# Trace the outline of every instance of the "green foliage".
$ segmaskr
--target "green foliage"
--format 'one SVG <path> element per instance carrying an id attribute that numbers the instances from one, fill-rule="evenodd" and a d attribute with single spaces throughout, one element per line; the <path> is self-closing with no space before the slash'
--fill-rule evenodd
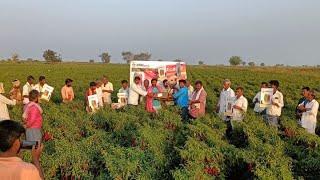
<path id="1" fill-rule="evenodd" d="M 0 77 L 4 82 L 6 93 L 10 88 L 12 79 L 19 79 L 23 82 L 30 73 L 34 76 L 45 75 L 49 85 L 56 87 L 51 102 L 40 104 L 44 111 L 43 131 L 53 137 L 45 143 L 45 149 L 41 162 L 47 179 L 205 179 L 320 179 L 320 140 L 318 136 L 309 134 L 296 123 L 293 112 L 298 99 L 301 87 L 306 85 L 312 88 L 318 88 L 318 81 L 309 81 L 319 77 L 319 71 L 306 68 L 278 68 L 276 72 L 267 67 L 261 68 L 188 66 L 188 79 L 192 81 L 201 79 L 208 94 L 207 101 L 207 115 L 190 123 L 183 123 L 179 115 L 179 109 L 175 107 L 161 110 L 158 114 L 153 115 L 146 112 L 143 106 L 133 107 L 127 107 L 121 110 L 103 109 L 93 115 L 86 114 L 84 107 L 83 95 L 90 81 L 94 80 L 103 74 L 107 74 L 115 89 L 120 88 L 120 80 L 128 79 L 129 69 L 128 65 L 100 64 L 70 64 L 66 63 L 53 65 L 36 63 L 32 66 L 24 64 L 0 63 Z M 276 129 L 265 124 L 262 118 L 254 114 L 250 106 L 244 122 L 234 124 L 234 131 L 227 136 L 227 125 L 212 112 L 218 100 L 221 84 L 221 79 L 230 78 L 234 86 L 242 85 L 245 89 L 245 97 L 250 101 L 255 95 L 261 82 L 277 78 L 280 82 L 280 87 L 285 97 L 285 105 L 281 119 L 281 127 Z M 75 101 L 69 104 L 60 104 L 61 100 L 59 89 L 64 85 L 64 81 L 67 77 L 74 80 L 73 87 L 76 94 Z M 21 120 L 22 106 L 9 107 L 10 117 L 17 120 Z M 30 161 L 30 152 L 24 150 L 23 155 L 24 160 Z M 116 102 L 116 92 L 111 97 Z"/>
<path id="2" fill-rule="evenodd" d="M 230 57 L 229 61 L 230 65 L 235 66 L 240 65 L 242 61 L 241 57 L 239 56 L 233 56 L 231 57 Z"/>
<path id="3" fill-rule="evenodd" d="M 45 50 L 43 54 L 43 59 L 44 57 L 45 61 L 53 63 L 56 62 L 61 62 L 62 60 L 61 56 L 57 54 L 58 53 L 52 50 L 48 49 L 49 50 Z"/>

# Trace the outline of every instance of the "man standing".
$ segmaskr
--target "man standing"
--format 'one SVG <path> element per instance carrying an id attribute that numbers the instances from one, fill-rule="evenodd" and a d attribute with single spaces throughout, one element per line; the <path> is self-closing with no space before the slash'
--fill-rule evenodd
<path id="1" fill-rule="evenodd" d="M 234 98 L 235 94 L 233 90 L 229 87 L 231 87 L 231 81 L 229 79 L 225 79 L 223 82 L 223 88 L 220 94 L 219 101 L 216 107 L 216 112 L 219 113 L 220 117 L 224 120 L 226 121 L 230 118 L 229 117 L 225 115 L 227 102 L 228 102 L 228 99 L 230 99 Z"/>
<path id="2" fill-rule="evenodd" d="M 248 103 L 247 99 L 243 96 L 244 90 L 242 87 L 237 87 L 236 90 L 236 95 L 234 104 L 232 108 L 233 108 L 232 117 L 232 121 L 242 121 L 244 118 L 247 111 Z"/>
<path id="3" fill-rule="evenodd" d="M 105 105 L 109 105 L 112 104 L 111 95 L 113 92 L 113 85 L 110 81 L 109 83 L 107 76 L 103 76 L 102 80 L 102 84 L 101 88 L 102 86 L 103 98 L 103 102 Z"/>
<path id="4" fill-rule="evenodd" d="M 30 75 L 30 76 L 27 77 L 27 82 L 23 87 L 23 92 L 22 94 L 24 99 L 23 100 L 23 104 L 28 104 L 29 102 L 28 95 L 29 97 L 29 93 L 32 89 L 33 91 L 34 85 L 34 77 Z"/>
<path id="5" fill-rule="evenodd" d="M 298 103 L 296 107 L 296 117 L 300 124 L 302 114 L 303 112 L 299 109 L 299 105 L 303 103 L 305 107 L 305 105 L 309 102 L 308 101 L 307 99 L 309 94 L 310 88 L 308 87 L 303 87 L 302 90 L 301 94 L 303 97 L 299 99 Z"/>
<path id="6" fill-rule="evenodd" d="M 307 130 L 307 132 L 312 133 L 310 134 L 315 134 L 315 132 L 317 121 L 317 115 L 319 107 L 319 103 L 314 99 L 316 98 L 315 93 L 313 90 L 310 90 L 307 94 L 307 101 L 302 102 L 298 107 L 298 108 L 302 113 L 301 122 L 301 126 Z"/>
<path id="7" fill-rule="evenodd" d="M 194 90 L 194 89 L 189 80 L 186 80 L 186 86 L 188 89 L 188 95 L 190 99 L 192 94 Z"/>
<path id="8" fill-rule="evenodd" d="M 202 82 L 198 80 L 198 81 L 195 82 L 195 90 L 192 94 L 191 99 L 189 102 L 190 110 L 189 108 L 189 113 L 191 118 L 194 119 L 204 116 L 205 114 L 206 100 L 207 94 L 203 87 Z"/>
<path id="9" fill-rule="evenodd" d="M 271 80 L 269 83 L 273 89 L 273 93 L 272 100 L 271 99 L 272 104 L 266 108 L 266 116 L 268 124 L 278 127 L 279 123 L 279 119 L 281 115 L 282 107 L 284 106 L 283 95 L 278 89 L 279 87 L 279 81 L 277 80 Z"/>
<path id="10" fill-rule="evenodd" d="M 15 121 L 10 120 L 0 121 L 0 179 L 21 180 L 26 179 L 39 180 L 44 178 L 40 163 L 40 157 L 43 150 L 43 145 L 41 144 L 37 147 L 33 147 L 31 151 L 33 164 L 29 163 L 23 162 L 21 158 L 19 158 L 19 154 L 21 147 L 21 142 L 20 137 L 21 139 L 22 134 L 25 134 L 25 130 L 22 125 Z"/>
<path id="11" fill-rule="evenodd" d="M 121 93 L 125 93 L 127 97 L 129 96 L 129 92 L 128 81 L 126 80 L 122 80 L 121 82 L 121 86 L 122 86 L 119 90 L 118 92 Z"/>
<path id="12" fill-rule="evenodd" d="M 185 88 L 186 80 L 179 80 L 179 84 L 180 88 L 177 93 L 176 92 L 173 96 L 179 108 L 181 108 L 181 116 L 183 121 L 187 121 L 188 119 L 188 107 L 189 99 L 188 90 L 186 86 Z"/>
<path id="13" fill-rule="evenodd" d="M 265 109 L 267 108 L 263 107 L 260 107 L 261 96 L 261 92 L 262 91 L 259 91 L 253 99 L 254 107 L 254 112 L 258 113 L 259 114 L 263 114 L 265 113 Z M 261 90 L 261 88 L 266 88 L 268 87 L 268 83 L 266 82 L 262 82 L 260 86 L 260 89 Z"/>
<path id="14" fill-rule="evenodd" d="M 68 79 L 65 80 L 65 86 L 63 86 L 61 90 L 61 94 L 63 101 L 63 103 L 67 103 L 73 101 L 74 97 L 74 92 L 72 86 L 72 84 L 73 80 L 72 80 L 68 78 Z"/>
<path id="15" fill-rule="evenodd" d="M 144 96 L 148 95 L 146 94 L 148 93 L 144 90 L 143 89 L 141 85 L 141 80 L 139 76 L 136 76 L 134 79 L 134 83 L 130 85 L 129 92 L 128 104 L 131 105 L 135 105 L 135 106 L 139 104 L 139 95 Z"/>

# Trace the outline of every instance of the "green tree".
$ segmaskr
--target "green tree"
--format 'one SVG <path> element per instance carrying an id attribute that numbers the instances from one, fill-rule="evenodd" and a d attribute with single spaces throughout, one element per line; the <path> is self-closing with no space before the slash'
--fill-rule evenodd
<path id="1" fill-rule="evenodd" d="M 95 60 L 91 59 L 90 58 L 89 63 L 94 63 L 94 61 Z"/>
<path id="2" fill-rule="evenodd" d="M 129 51 L 125 51 L 121 53 L 122 56 L 124 61 L 127 61 L 125 62 L 129 64 L 131 61 L 135 60 L 134 59 L 134 54 Z"/>
<path id="3" fill-rule="evenodd" d="M 255 63 L 253 62 L 249 62 L 248 65 L 251 66 L 255 66 Z"/>
<path id="4" fill-rule="evenodd" d="M 204 65 L 204 61 L 200 60 L 198 61 L 198 65 Z"/>
<path id="5" fill-rule="evenodd" d="M 244 66 L 247 64 L 245 63 L 247 62 L 243 61 L 240 63 Z"/>
<path id="6" fill-rule="evenodd" d="M 260 66 L 265 66 L 265 63 L 260 63 Z"/>
<path id="7" fill-rule="evenodd" d="M 19 60 L 19 55 L 17 53 L 13 53 L 11 57 L 11 60 L 14 62 L 18 62 Z"/>
<path id="8" fill-rule="evenodd" d="M 102 62 L 105 63 L 110 63 L 111 59 L 111 57 L 108 52 L 104 52 L 100 55 L 98 56 L 100 57 Z"/>
<path id="9" fill-rule="evenodd" d="M 179 58 L 177 59 L 175 59 L 174 62 L 183 62 L 183 60 Z"/>
<path id="10" fill-rule="evenodd" d="M 230 57 L 229 61 L 230 65 L 235 66 L 240 65 L 242 61 L 241 57 L 239 56 L 233 56 L 231 57 Z"/>
<path id="11" fill-rule="evenodd" d="M 142 52 L 138 54 L 135 54 L 133 58 L 134 60 L 138 60 L 145 61 L 150 60 L 151 56 L 151 54 L 147 52 Z"/>
<path id="12" fill-rule="evenodd" d="M 49 49 L 45 51 L 44 50 L 43 57 L 45 60 L 45 61 L 53 63 L 57 62 L 61 62 L 62 60 L 61 55 L 56 52 L 52 50 Z"/>

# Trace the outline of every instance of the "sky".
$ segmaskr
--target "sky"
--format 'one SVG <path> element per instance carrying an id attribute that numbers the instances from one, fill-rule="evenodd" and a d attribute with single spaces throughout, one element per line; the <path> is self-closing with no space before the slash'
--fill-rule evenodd
<path id="1" fill-rule="evenodd" d="M 315 0 L 27 0 L 0 0 L 0 59 L 7 59 L 14 53 L 18 53 L 22 59 L 30 58 L 41 59 L 44 50 L 51 49 L 61 54 L 62 58 L 68 60 L 88 61 L 92 59 L 99 61 L 98 55 L 105 51 L 110 52 L 112 63 L 124 63 L 121 56 L 121 51 L 130 51 L 134 53 L 145 52 L 151 52 L 153 61 L 160 59 L 167 60 L 182 59 L 190 64 L 196 64 L 200 59 L 207 64 L 228 64 L 228 59 L 235 55 L 240 56 L 246 62 L 253 61 L 258 64 L 262 62 L 268 65 L 278 64 L 295 65 L 313 65 L 320 64 L 318 53 L 320 52 L 320 0 Z"/>

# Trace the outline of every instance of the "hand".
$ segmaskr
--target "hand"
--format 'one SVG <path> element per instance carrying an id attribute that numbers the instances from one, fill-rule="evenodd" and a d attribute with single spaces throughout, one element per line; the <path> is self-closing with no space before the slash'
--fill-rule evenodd
<path id="1" fill-rule="evenodd" d="M 236 109 L 241 110 L 241 107 L 237 106 L 238 105 L 233 105 L 233 108 Z"/>
<path id="2" fill-rule="evenodd" d="M 276 103 L 273 101 L 272 100 L 272 105 L 279 107 L 278 103 Z"/>
<path id="3" fill-rule="evenodd" d="M 34 145 L 32 148 L 32 153 L 31 151 L 32 155 L 32 159 L 34 163 L 38 163 L 40 162 L 40 158 L 44 147 L 42 143 L 41 145 L 39 141 L 39 143 L 37 149 Z"/>

